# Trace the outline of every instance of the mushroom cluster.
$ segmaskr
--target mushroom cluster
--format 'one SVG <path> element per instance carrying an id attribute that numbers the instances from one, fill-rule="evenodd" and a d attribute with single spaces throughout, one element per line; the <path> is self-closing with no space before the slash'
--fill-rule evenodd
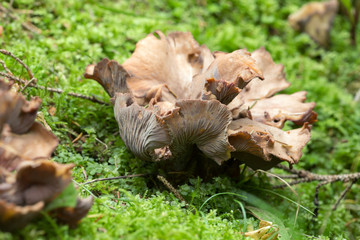
<path id="1" fill-rule="evenodd" d="M 25 97 L 11 89 L 11 85 L 0 80 L 0 230 L 7 231 L 12 231 L 20 228 L 24 226 L 40 214 L 42 210 L 49 210 L 49 204 L 61 194 L 71 184 L 71 174 L 72 164 L 62 165 L 49 160 L 59 141 L 52 133 L 48 131 L 39 123 L 35 122 L 37 111 L 41 103 L 41 98 L 35 97 L 30 101 L 26 101 Z M 92 204 L 92 198 L 84 199 L 78 199 L 74 199 L 75 206 L 58 206 L 51 209 L 59 220 L 63 221 L 71 225 L 75 225 L 80 219 L 86 215 Z"/>
<path id="2" fill-rule="evenodd" d="M 310 139 L 311 124 L 316 120 L 316 114 L 313 110 L 315 103 L 305 103 L 306 92 L 298 92 L 290 95 L 282 94 L 273 96 L 290 85 L 285 78 L 283 65 L 275 64 L 270 55 L 263 47 L 251 53 L 244 49 L 237 50 L 231 53 L 219 52 L 212 52 L 204 45 L 200 46 L 189 32 L 174 32 L 165 36 L 161 31 L 156 31 L 137 43 L 134 54 L 121 65 L 113 60 L 103 59 L 99 63 L 86 66 L 85 78 L 93 79 L 100 83 L 112 98 L 115 116 L 119 126 L 120 135 L 126 146 L 139 158 L 143 160 L 156 162 L 167 171 L 185 172 L 191 169 L 198 175 L 205 177 L 225 171 L 228 175 L 238 171 L 239 164 L 244 163 L 254 169 L 269 169 L 280 162 L 285 161 L 292 165 L 298 162 L 302 154 L 302 149 Z M 288 119 L 301 127 L 290 131 L 281 130 Z"/>

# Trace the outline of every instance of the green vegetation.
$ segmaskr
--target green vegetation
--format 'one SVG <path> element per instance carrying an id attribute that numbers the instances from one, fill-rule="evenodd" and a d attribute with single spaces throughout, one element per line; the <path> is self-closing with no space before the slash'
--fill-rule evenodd
<path id="1" fill-rule="evenodd" d="M 137 41 L 156 29 L 167 33 L 175 30 L 192 32 L 197 41 L 208 46 L 211 50 L 232 51 L 239 48 L 247 48 L 250 52 L 264 45 L 276 62 L 284 64 L 287 78 L 293 84 L 285 92 L 308 91 L 308 100 L 317 102 L 318 122 L 313 126 L 312 137 L 297 168 L 323 174 L 334 174 L 360 171 L 360 104 L 353 101 L 353 95 L 360 87 L 360 44 L 351 47 L 350 24 L 345 16 L 336 16 L 331 34 L 332 45 L 328 50 L 320 49 L 307 35 L 294 32 L 287 24 L 287 16 L 307 2 L 303 0 L 286 1 L 268 0 L 191 1 L 155 0 L 151 1 L 37 0 L 17 0 L 13 2 L 14 13 L 20 19 L 12 20 L 4 15 L 0 22 L 4 30 L 0 45 L 18 56 L 32 69 L 40 85 L 60 88 L 66 91 L 92 95 L 105 100 L 109 99 L 103 89 L 95 81 L 85 80 L 82 76 L 85 66 L 106 57 L 122 62 L 130 56 Z M 297 199 L 290 189 L 278 190 L 270 186 L 282 183 L 269 178 L 262 173 L 253 176 L 251 171 L 245 170 L 240 180 L 234 180 L 220 176 L 209 182 L 194 178 L 177 188 L 190 205 L 187 209 L 154 176 L 99 182 L 88 185 L 80 185 L 90 179 L 140 173 L 156 173 L 155 165 L 138 160 L 126 149 L 117 132 L 117 126 L 111 106 L 103 106 L 89 101 L 39 90 L 27 88 L 24 94 L 28 96 L 40 96 L 43 100 L 42 110 L 46 121 L 61 141 L 53 159 L 58 162 L 76 164 L 73 173 L 75 182 L 79 184 L 79 192 L 84 196 L 93 195 L 97 198 L 89 214 L 76 229 L 70 229 L 45 216 L 16 234 L 0 233 L 0 239 L 235 239 L 241 239 L 244 225 L 252 226 L 257 229 L 258 220 L 249 212 L 245 221 L 241 206 L 255 206 L 257 210 L 247 208 L 257 215 L 277 224 L 284 240 L 288 234 L 293 239 L 305 239 L 305 234 L 323 239 L 353 239 L 360 234 L 359 209 L 360 189 L 356 184 L 335 212 L 330 210 L 346 184 L 341 182 L 322 187 L 319 194 L 320 206 L 319 215 L 317 219 L 301 207 L 294 227 Z M 294 187 L 301 199 L 301 205 L 312 211 L 316 183 L 306 183 Z M 0 56 L 16 76 L 27 77 L 26 71 L 9 57 Z M 40 35 L 23 29 L 21 23 L 29 21 L 42 30 Z M 221 192 L 228 192 L 240 195 L 227 194 L 216 196 L 199 209 L 209 197 Z M 82 132 L 84 137 L 71 143 Z M 55 115 L 48 112 L 51 107 L 56 109 Z M 10 3 L 2 2 L 3 7 L 8 8 Z M 292 202 L 283 198 L 291 198 Z"/>

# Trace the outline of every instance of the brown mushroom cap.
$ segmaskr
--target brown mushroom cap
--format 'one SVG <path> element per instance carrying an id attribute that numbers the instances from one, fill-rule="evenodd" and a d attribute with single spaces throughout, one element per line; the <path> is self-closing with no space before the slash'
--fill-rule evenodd
<path id="1" fill-rule="evenodd" d="M 7 122 L 10 126 L 13 133 L 21 134 L 25 133 L 31 128 L 36 117 L 37 112 L 42 102 L 40 98 L 38 97 L 33 98 L 31 101 L 26 101 L 24 97 L 25 96 L 19 95 L 15 101 L 15 102 L 7 120 Z"/>
<path id="2" fill-rule="evenodd" d="M 0 229 L 6 231 L 12 231 L 21 228 L 40 214 L 44 207 L 62 193 L 67 186 L 71 183 L 71 169 L 75 166 L 72 164 L 65 165 L 45 160 L 40 160 L 36 161 L 27 161 L 23 162 L 18 166 L 16 174 L 11 174 L 0 167 L 0 173 L 7 177 L 4 179 L 0 179 Z M 93 202 L 93 198 L 89 197 L 85 199 L 78 198 L 75 207 L 66 207 L 56 208 L 52 211 L 57 219 L 73 227 L 87 214 L 91 207 Z"/>
<path id="3" fill-rule="evenodd" d="M 0 80 L 0 132 L 4 124 L 7 123 L 9 124 L 13 133 L 21 134 L 27 132 L 32 125 L 36 117 L 37 111 L 41 103 L 41 99 L 37 97 L 34 98 L 30 101 L 26 101 L 24 96 L 20 95 L 17 95 L 17 93 L 10 91 L 10 85 Z"/>
<path id="4" fill-rule="evenodd" d="M 191 33 L 175 32 L 170 34 L 166 37 L 162 32 L 156 30 L 155 34 L 150 34 L 144 39 L 138 42 L 135 50 L 132 56 L 124 62 L 123 66 L 129 73 L 131 77 L 127 81 L 129 87 L 136 98 L 144 98 L 149 90 L 155 87 L 167 85 L 167 89 L 163 89 L 163 101 L 173 102 L 177 99 L 185 99 L 189 94 L 188 89 L 191 85 L 193 77 L 201 72 L 212 59 L 210 52 L 205 46 L 201 47 L 194 39 Z"/>
<path id="5" fill-rule="evenodd" d="M 275 127 L 282 128 L 287 120 L 292 121 L 298 125 L 302 125 L 306 122 L 311 123 L 315 122 L 317 115 L 313 110 L 315 106 L 315 102 L 305 103 L 307 93 L 304 91 L 299 92 L 289 95 L 283 94 L 272 96 L 276 93 L 286 88 L 291 84 L 286 81 L 283 64 L 275 64 L 269 53 L 262 47 L 252 53 L 252 56 L 256 61 L 264 76 L 264 80 L 254 79 L 243 89 L 234 101 L 229 104 L 229 108 L 232 112 L 235 119 L 239 118 L 239 113 L 248 108 L 253 120 Z"/>
<path id="6" fill-rule="evenodd" d="M 267 52 L 263 46 L 259 49 L 254 51 L 251 56 L 256 62 L 263 75 L 263 79 L 256 78 L 251 81 L 243 90 L 241 94 L 244 100 L 248 101 L 266 98 L 273 96 L 276 93 L 289 87 L 290 83 L 287 82 L 285 78 L 284 67 L 282 64 L 275 64 L 269 52 Z"/>
<path id="7" fill-rule="evenodd" d="M 40 159 L 48 159 L 57 146 L 58 142 L 57 138 L 53 134 L 48 131 L 40 124 L 35 122 L 28 131 L 27 133 L 23 134 L 15 134 L 10 131 L 10 127 L 5 126 L 0 136 L 0 143 L 2 144 L 0 147 L 0 166 L 4 167 L 9 170 L 14 170 L 22 161 L 26 161 Z"/>
<path id="8" fill-rule="evenodd" d="M 0 166 L 4 167 L 9 170 L 14 170 L 21 161 L 28 160 L 32 160 L 42 158 L 50 158 L 58 143 L 57 138 L 38 123 L 34 123 L 38 109 L 42 100 L 36 97 L 27 102 L 23 96 L 14 92 L 10 91 L 10 85 L 0 81 L 0 162 Z"/>
<path id="9" fill-rule="evenodd" d="M 242 90 L 238 88 L 235 83 L 230 83 L 226 81 L 221 80 L 217 80 L 210 78 L 212 79 L 207 79 L 205 84 L 204 91 L 202 95 L 202 99 L 205 100 L 213 100 L 211 99 L 217 100 L 226 105 L 230 103 L 241 91 Z"/>
<path id="10" fill-rule="evenodd" d="M 7 171 L 7 176 L 2 183 L 0 183 L 0 197 L 0 230 L 11 231 L 22 227 L 32 220 L 33 218 L 37 217 L 46 204 L 55 199 L 68 185 L 71 181 L 71 171 L 73 164 L 65 165 L 58 164 L 47 160 L 39 160 L 37 161 L 24 161 L 19 165 L 15 174 L 10 174 Z M 0 168 L 0 172 L 6 172 L 6 170 Z"/>
<path id="11" fill-rule="evenodd" d="M 296 12 L 291 14 L 288 19 L 290 26 L 294 29 L 298 31 L 306 32 L 312 39 L 322 46 L 326 48 L 329 44 L 330 38 L 330 32 L 332 25 L 333 20 L 337 12 L 338 8 L 338 0 L 330 0 L 323 2 L 312 2 L 308 3 L 303 6 Z"/>
<path id="12" fill-rule="evenodd" d="M 0 199 L 0 229 L 3 231 L 13 231 L 19 229 L 23 227 L 39 215 L 44 206 L 44 202 L 39 202 L 33 205 L 27 206 L 18 206 L 12 203 L 10 203 Z"/>
<path id="13" fill-rule="evenodd" d="M 282 129 L 286 120 L 290 120 L 298 125 L 303 125 L 305 122 L 312 123 L 316 120 L 316 113 L 312 111 L 315 106 L 315 102 L 304 103 L 307 94 L 304 90 L 290 95 L 280 94 L 273 97 L 252 102 L 247 102 L 244 106 L 248 107 L 252 106 L 251 110 L 251 115 L 253 120 L 272 126 Z"/>
<path id="14" fill-rule="evenodd" d="M 308 124 L 306 124 L 301 128 L 284 132 L 277 128 L 270 126 L 245 118 L 243 119 L 239 119 L 234 121 L 230 124 L 228 134 L 230 143 L 235 149 L 232 155 L 249 166 L 254 169 L 262 169 L 266 170 L 269 169 L 282 161 L 286 161 L 290 164 L 296 164 L 302 155 L 302 149 L 310 139 L 310 128 Z"/>
<path id="15" fill-rule="evenodd" d="M 16 178 L 12 181 L 7 181 L 14 186 L 12 186 L 11 191 L 7 191 L 0 195 L 1 198 L 18 205 L 31 205 L 41 201 L 47 203 L 52 200 L 65 189 L 65 188 L 71 181 L 71 170 L 74 166 L 72 164 L 64 165 L 59 164 L 45 160 L 39 160 L 37 161 L 25 161 L 20 164 L 17 169 Z"/>
<path id="16" fill-rule="evenodd" d="M 121 92 L 119 93 L 127 92 L 126 80 L 129 76 L 125 69 L 119 64 L 115 61 L 111 61 L 105 58 L 97 64 L 87 65 L 84 76 L 87 78 L 93 79 L 100 83 L 110 96 L 113 98 L 116 92 Z"/>
<path id="17" fill-rule="evenodd" d="M 55 149 L 58 143 L 57 138 L 50 132 L 45 129 L 40 123 L 34 122 L 37 112 L 41 102 L 40 98 L 35 98 L 30 101 L 26 101 L 22 95 L 10 91 L 10 85 L 0 80 L 0 230 L 7 231 L 12 231 L 22 227 L 39 215 L 46 205 L 57 197 L 71 182 L 71 171 L 73 165 L 63 165 L 47 160 Z M 73 209 L 74 216 L 71 219 L 78 221 L 90 208 L 91 204 L 80 204 Z"/>
<path id="18" fill-rule="evenodd" d="M 75 207 L 65 207 L 57 209 L 53 211 L 57 219 L 62 222 L 67 224 L 71 227 L 75 227 L 78 224 L 80 220 L 86 216 L 90 209 L 93 203 L 94 199 L 92 196 L 91 196 L 84 199 L 78 198 Z"/>
<path id="19" fill-rule="evenodd" d="M 223 53 L 217 56 L 208 68 L 202 73 L 194 77 L 192 84 L 191 91 L 192 91 L 191 96 L 192 99 L 197 99 L 201 97 L 202 89 L 205 84 L 210 80 L 214 78 L 215 82 L 221 82 L 229 84 L 231 86 L 241 89 L 245 87 L 249 82 L 255 78 L 264 79 L 261 70 L 260 70 L 249 52 L 244 49 L 240 49 L 242 50 L 237 50 L 231 53 Z M 210 90 L 216 97 L 218 92 L 223 96 L 227 93 L 220 93 L 227 90 L 227 88 L 219 89 L 215 92 L 205 86 L 206 92 Z M 227 97 L 226 102 L 230 102 L 236 95 L 231 93 L 231 97 L 229 96 Z"/>

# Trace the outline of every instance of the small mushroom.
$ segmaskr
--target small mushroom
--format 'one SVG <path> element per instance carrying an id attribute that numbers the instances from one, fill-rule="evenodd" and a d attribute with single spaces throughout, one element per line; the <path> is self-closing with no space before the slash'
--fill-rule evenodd
<path id="1" fill-rule="evenodd" d="M 60 195 L 71 182 L 71 174 L 72 164 L 65 165 L 56 163 L 48 160 L 58 144 L 57 138 L 50 132 L 43 127 L 40 123 L 34 122 L 41 102 L 40 98 L 35 98 L 30 101 L 26 101 L 22 95 L 15 92 L 11 92 L 10 85 L 0 80 L 0 230 L 7 231 L 12 231 L 20 228 L 24 226 L 39 215 L 42 210 L 51 202 Z M 74 223 L 78 221 L 90 209 L 91 204 L 82 204 L 80 199 L 79 206 L 72 207 Z"/>
<path id="2" fill-rule="evenodd" d="M 328 47 L 330 40 L 330 31 L 332 27 L 333 20 L 338 10 L 338 0 L 330 0 L 323 2 L 312 2 L 308 3 L 301 7 L 301 9 L 294 13 L 289 16 L 288 20 L 292 28 L 298 31 L 304 32 L 308 34 L 312 39 L 320 45 L 324 47 Z"/>

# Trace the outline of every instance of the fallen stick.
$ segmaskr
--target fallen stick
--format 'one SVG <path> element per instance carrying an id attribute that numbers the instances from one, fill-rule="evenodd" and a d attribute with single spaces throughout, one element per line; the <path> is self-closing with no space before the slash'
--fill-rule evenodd
<path id="1" fill-rule="evenodd" d="M 317 181 L 319 182 L 315 190 L 314 203 L 315 207 L 314 212 L 315 217 L 317 217 L 319 208 L 319 202 L 318 197 L 319 191 L 321 187 L 327 184 L 331 184 L 338 181 L 347 182 L 351 183 L 344 189 L 335 203 L 332 208 L 333 211 L 336 210 L 340 202 L 351 189 L 354 184 L 360 179 L 360 172 L 354 173 L 344 174 L 326 175 L 316 174 L 309 171 L 303 170 L 299 170 L 291 169 L 283 165 L 277 165 L 276 167 L 285 171 L 291 174 L 291 178 L 296 179 L 287 184 L 277 185 L 272 188 L 283 188 L 289 185 L 296 185 L 301 183 L 305 183 Z M 298 177 L 294 178 L 294 174 Z"/>
<path id="2" fill-rule="evenodd" d="M 28 81 L 23 80 L 21 79 L 2 72 L 0 72 L 0 76 L 2 76 L 19 83 L 21 83 L 28 87 L 44 90 L 51 92 L 58 93 L 60 94 L 65 93 L 64 90 L 48 87 L 37 85 L 36 85 L 33 83 L 28 84 Z M 97 103 L 105 105 L 110 105 L 110 103 L 100 100 L 93 96 L 88 96 L 77 93 L 72 92 L 68 92 L 67 95 L 70 96 L 78 98 L 84 99 Z"/>

